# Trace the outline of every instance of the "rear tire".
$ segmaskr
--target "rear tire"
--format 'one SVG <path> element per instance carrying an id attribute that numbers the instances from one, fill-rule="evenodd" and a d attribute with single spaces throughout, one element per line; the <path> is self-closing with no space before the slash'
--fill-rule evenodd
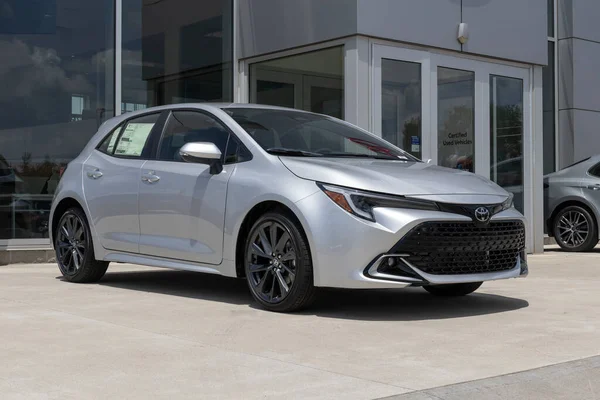
<path id="1" fill-rule="evenodd" d="M 81 209 L 77 208 L 70 208 L 60 218 L 56 232 L 54 232 L 54 246 L 58 265 L 61 273 L 65 279 L 71 282 L 82 283 L 89 283 L 96 282 L 103 277 L 108 267 L 109 263 L 104 261 L 99 261 L 95 259 L 94 251 L 90 228 L 85 215 Z"/>
<path id="2" fill-rule="evenodd" d="M 246 240 L 244 257 L 244 267 L 249 288 L 255 300 L 266 310 L 277 312 L 291 312 L 307 307 L 313 301 L 315 292 L 313 276 L 312 260 L 308 243 L 298 223 L 286 213 L 270 212 L 262 216 L 254 223 Z"/>
<path id="3" fill-rule="evenodd" d="M 558 212 L 555 217 L 552 224 L 554 236 L 558 245 L 564 250 L 570 252 L 588 252 L 594 249 L 598 242 L 598 228 L 594 218 L 588 210 L 580 206 L 573 205 L 566 207 Z"/>
<path id="4" fill-rule="evenodd" d="M 439 285 L 434 285 L 424 286 L 423 288 L 430 293 L 436 296 L 451 297 L 465 296 L 474 292 L 481 286 L 483 282 L 474 282 L 472 283 L 451 284 Z"/>

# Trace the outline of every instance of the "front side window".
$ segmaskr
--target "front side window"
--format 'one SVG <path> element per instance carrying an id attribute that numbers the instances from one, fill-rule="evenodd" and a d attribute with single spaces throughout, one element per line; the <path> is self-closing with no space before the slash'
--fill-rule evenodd
<path id="1" fill-rule="evenodd" d="M 296 156 L 312 156 L 377 158 L 413 161 L 419 161 L 409 154 L 392 146 L 383 140 L 368 134 L 359 129 L 327 116 L 287 110 L 244 108 L 226 108 L 225 111 L 264 149 L 273 154 Z"/>
<path id="2" fill-rule="evenodd" d="M 159 159 L 165 161 L 177 161 L 184 162 L 178 152 L 184 144 L 194 142 L 205 142 L 214 143 L 218 148 L 224 155 L 230 133 L 217 121 L 214 118 L 202 113 L 194 111 L 174 111 L 169 118 L 165 131 L 159 146 Z"/>

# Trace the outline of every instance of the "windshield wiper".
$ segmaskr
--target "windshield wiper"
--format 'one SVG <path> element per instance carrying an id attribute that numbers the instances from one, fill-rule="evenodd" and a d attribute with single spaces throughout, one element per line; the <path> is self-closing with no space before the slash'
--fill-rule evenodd
<path id="1" fill-rule="evenodd" d="M 370 154 L 354 153 L 340 152 L 338 153 L 335 152 L 331 153 L 326 153 L 322 156 L 329 157 L 337 157 L 360 158 L 371 158 L 375 159 L 396 160 L 409 161 L 408 157 L 402 156 L 397 156 L 382 154 L 368 155 Z"/>
<path id="2" fill-rule="evenodd" d="M 322 157 L 324 154 L 319 153 L 294 149 L 274 147 L 266 149 L 267 152 L 274 155 L 294 156 L 313 157 Z"/>

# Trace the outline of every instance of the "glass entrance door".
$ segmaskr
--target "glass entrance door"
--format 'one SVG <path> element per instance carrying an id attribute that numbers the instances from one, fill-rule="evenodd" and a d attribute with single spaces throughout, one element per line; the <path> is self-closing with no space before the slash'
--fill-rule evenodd
<path id="1" fill-rule="evenodd" d="M 491 179 L 515 195 L 515 206 L 531 220 L 533 206 L 532 200 L 532 183 L 533 157 L 526 157 L 532 154 L 533 146 L 530 122 L 529 69 L 431 52 L 380 45 L 373 45 L 372 114 L 371 126 L 374 132 L 401 148 L 422 159 L 428 160 L 441 166 L 469 171 Z"/>
<path id="2" fill-rule="evenodd" d="M 437 159 L 440 166 L 465 170 L 471 172 L 475 172 L 475 72 L 471 71 L 437 66 Z"/>

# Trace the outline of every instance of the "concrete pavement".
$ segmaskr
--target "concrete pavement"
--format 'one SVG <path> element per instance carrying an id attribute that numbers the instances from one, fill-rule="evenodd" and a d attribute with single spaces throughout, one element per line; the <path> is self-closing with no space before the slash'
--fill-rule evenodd
<path id="1" fill-rule="evenodd" d="M 19 265 L 0 267 L 0 391 L 2 399 L 192 398 L 250 399 L 282 397 L 305 399 L 318 398 L 375 399 L 514 373 L 600 355 L 600 253 L 572 254 L 552 252 L 530 258 L 530 278 L 487 283 L 473 296 L 455 299 L 434 298 L 420 289 L 373 291 L 324 290 L 315 306 L 302 314 L 286 315 L 265 312 L 255 308 L 244 281 L 192 273 L 113 264 L 100 284 L 80 285 L 63 282 L 55 265 Z"/>

